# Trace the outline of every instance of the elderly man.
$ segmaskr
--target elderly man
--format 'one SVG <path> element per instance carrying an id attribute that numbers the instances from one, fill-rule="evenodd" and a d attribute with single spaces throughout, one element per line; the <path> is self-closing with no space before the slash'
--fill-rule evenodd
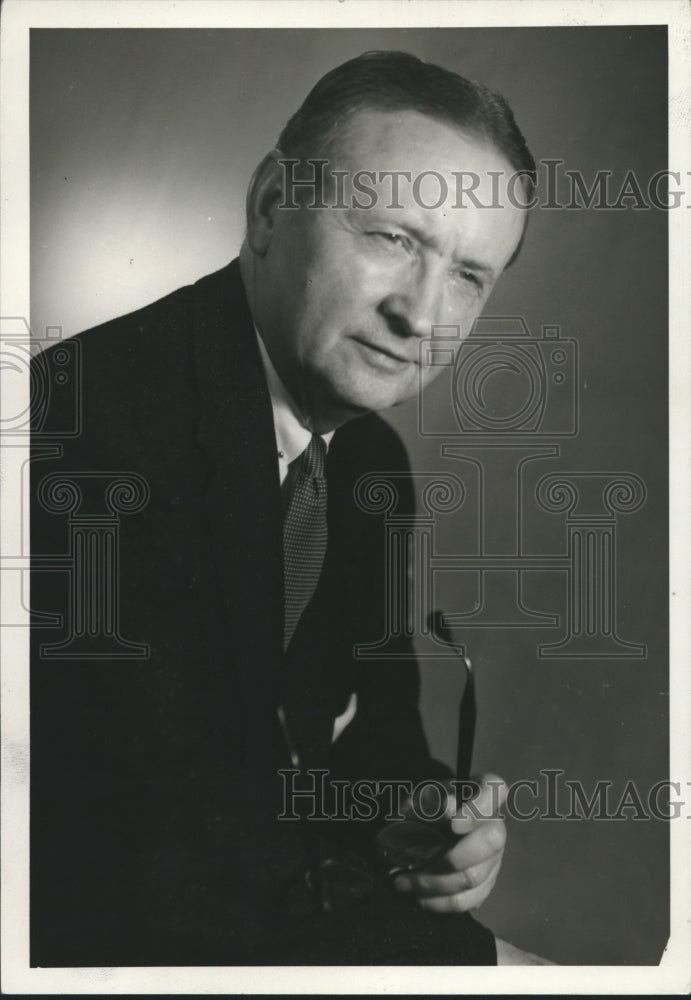
<path id="1" fill-rule="evenodd" d="M 247 233 L 237 262 L 147 307 L 80 336 L 84 372 L 81 435 L 63 443 L 63 456 L 34 462 L 33 552 L 64 550 L 63 523 L 44 509 L 47 477 L 60 474 L 79 483 L 80 510 L 96 510 L 99 473 L 132 472 L 147 482 L 148 504 L 121 527 L 116 584 L 121 635 L 147 645 L 146 659 L 108 658 L 96 649 L 45 655 L 46 633 L 35 629 L 32 668 L 32 963 L 40 965 L 351 964 L 495 964 L 495 938 L 468 914 L 492 891 L 506 840 L 494 782 L 482 778 L 473 809 L 447 806 L 447 847 L 433 862 L 392 874 L 374 849 L 382 811 L 362 822 L 327 811 L 285 810 L 285 768 L 301 771 L 302 784 L 319 769 L 344 788 L 358 782 L 412 782 L 449 775 L 428 753 L 417 708 L 418 671 L 404 646 L 399 660 L 374 662 L 354 657 L 354 647 L 379 635 L 385 594 L 381 525 L 358 509 L 353 487 L 367 472 L 406 473 L 406 456 L 395 434 L 374 413 L 418 393 L 438 370 L 421 362 L 420 344 L 436 325 L 455 326 L 466 336 L 522 242 L 534 163 L 506 104 L 489 90 L 402 53 L 365 53 L 321 79 L 255 171 L 247 196 Z M 36 610 L 61 611 L 66 629 L 81 597 L 54 574 L 34 573 L 33 603 Z M 540 961 L 499 943 L 498 961 Z"/>

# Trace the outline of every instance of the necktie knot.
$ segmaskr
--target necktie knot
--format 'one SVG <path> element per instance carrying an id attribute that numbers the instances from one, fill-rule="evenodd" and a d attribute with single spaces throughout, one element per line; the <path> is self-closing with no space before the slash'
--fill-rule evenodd
<path id="1" fill-rule="evenodd" d="M 309 478 L 320 479 L 324 477 L 324 473 L 326 449 L 326 445 L 321 435 L 313 434 L 309 444 L 302 454 L 301 459 L 300 474 L 308 476 Z"/>

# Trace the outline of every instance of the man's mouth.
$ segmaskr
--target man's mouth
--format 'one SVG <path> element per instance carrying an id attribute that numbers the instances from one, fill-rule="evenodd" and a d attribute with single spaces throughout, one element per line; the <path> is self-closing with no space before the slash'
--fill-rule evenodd
<path id="1" fill-rule="evenodd" d="M 415 362 L 411 359 L 385 346 L 378 344 L 359 336 L 354 336 L 352 339 L 366 349 L 369 360 L 379 366 L 388 370 L 402 370 Z"/>

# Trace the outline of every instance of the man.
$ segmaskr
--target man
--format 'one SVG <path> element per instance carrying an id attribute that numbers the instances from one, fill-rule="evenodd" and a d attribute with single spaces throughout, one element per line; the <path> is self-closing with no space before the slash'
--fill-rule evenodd
<path id="1" fill-rule="evenodd" d="M 32 668 L 32 963 L 40 965 L 351 964 L 494 964 L 495 939 L 467 913 L 486 898 L 498 874 L 505 835 L 486 777 L 471 812 L 448 806 L 447 830 L 461 837 L 431 864 L 392 876 L 377 859 L 375 836 L 382 824 L 286 818 L 282 768 L 321 769 L 343 782 L 419 780 L 449 776 L 428 754 L 417 707 L 418 673 L 410 658 L 381 663 L 357 659 L 353 647 L 378 635 L 385 596 L 381 524 L 358 508 L 353 489 L 365 473 L 405 473 L 405 453 L 393 432 L 374 414 L 415 394 L 436 372 L 420 362 L 420 343 L 437 324 L 469 330 L 523 239 L 533 161 L 505 103 L 486 89 L 400 53 L 370 53 L 337 68 L 319 82 L 255 172 L 247 195 L 247 233 L 238 261 L 144 309 L 80 336 L 83 365 L 82 431 L 57 460 L 35 456 L 32 537 L 33 554 L 65 551 L 65 527 L 44 499 L 62 475 L 76 484 L 75 509 L 97 518 L 102 475 L 127 472 L 147 482 L 147 507 L 121 525 L 116 583 L 121 635 L 149 646 L 147 659 L 116 659 L 86 652 L 45 655 L 46 633 L 35 628 Z M 32 607 L 74 620 L 78 590 L 66 599 L 60 574 L 34 573 Z M 472 197 L 459 199 L 459 174 L 471 179 Z"/>

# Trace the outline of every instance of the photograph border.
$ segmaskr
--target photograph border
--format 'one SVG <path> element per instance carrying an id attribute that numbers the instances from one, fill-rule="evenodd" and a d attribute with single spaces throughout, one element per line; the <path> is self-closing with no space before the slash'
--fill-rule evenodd
<path id="1" fill-rule="evenodd" d="M 691 825 L 682 818 L 670 823 L 671 855 L 671 936 L 660 966 L 619 966 L 518 968 L 436 967 L 251 967 L 31 968 L 29 964 L 29 629 L 24 610 L 25 626 L 0 630 L 2 673 L 2 859 L 2 979 L 4 992 L 20 994 L 351 993 L 566 993 L 686 993 L 689 988 L 691 949 L 691 900 L 687 880 L 691 841 Z M 29 143 L 29 32 L 31 28 L 239 28 L 246 27 L 337 28 L 511 27 L 667 24 L 669 31 L 669 167 L 691 180 L 691 159 L 688 145 L 691 9 L 686 3 L 663 0 L 607 1 L 595 4 L 581 0 L 395 0 L 374 3 L 334 0 L 136 0 L 6 0 L 3 9 L 0 68 L 2 157 L 0 168 L 0 298 L 3 316 L 30 316 Z M 691 792 L 691 746 L 689 661 L 691 630 L 688 613 L 691 600 L 688 507 L 691 490 L 691 378 L 689 214 L 669 212 L 670 309 L 669 460 L 674 488 L 670 494 L 670 660 L 670 776 Z M 2 470 L 2 516 L 0 546 L 4 552 L 28 513 L 28 503 L 13 475 L 17 462 Z M 19 412 L 29 401 L 29 382 L 2 395 L 3 412 Z M 0 580 L 0 600 L 12 600 L 5 575 Z"/>

